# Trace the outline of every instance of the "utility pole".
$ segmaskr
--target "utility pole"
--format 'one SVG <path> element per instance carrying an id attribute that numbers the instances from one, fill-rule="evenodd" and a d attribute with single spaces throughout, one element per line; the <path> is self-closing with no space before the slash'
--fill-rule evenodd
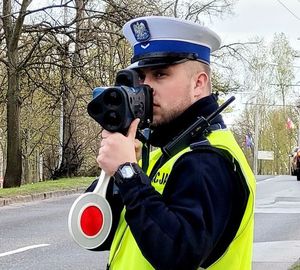
<path id="1" fill-rule="evenodd" d="M 297 145 L 299 148 L 300 144 L 300 98 L 299 98 L 296 105 L 297 110 L 298 114 L 298 140 Z"/>
<path id="2" fill-rule="evenodd" d="M 255 100 L 253 104 L 250 105 L 254 105 L 255 114 L 254 118 L 254 138 L 253 157 L 253 171 L 254 175 L 257 175 L 258 173 L 258 154 L 259 134 L 259 126 L 260 120 L 259 107 L 260 105 L 258 101 L 259 89 L 259 88 L 256 82 L 255 87 L 255 96 L 253 96 L 246 102 L 246 106 L 247 106 L 249 101 L 253 100 L 255 97 Z M 252 90 L 251 92 L 240 92 L 243 94 L 253 94 Z"/>
<path id="3" fill-rule="evenodd" d="M 58 167 L 59 169 L 63 161 L 63 156 L 64 136 L 64 105 L 63 98 L 61 95 L 60 100 L 60 112 L 59 131 L 59 152 L 57 169 Z M 63 21 L 64 25 L 67 25 L 67 15 L 68 11 L 67 6 L 66 4 L 67 0 L 64 0 L 64 4 L 65 4 L 63 12 Z M 63 47 L 64 47 L 67 41 L 67 38 L 65 34 L 63 32 L 62 37 L 62 41 Z M 62 85 L 62 93 L 64 93 L 64 85 Z"/>
<path id="4" fill-rule="evenodd" d="M 257 95 L 256 94 L 255 109 L 255 119 L 254 142 L 254 152 L 253 163 L 253 167 L 254 175 L 257 175 L 258 173 L 258 152 L 259 134 L 259 124 L 260 120 L 259 116 L 258 99 Z"/>
<path id="5" fill-rule="evenodd" d="M 254 143 L 253 170 L 254 175 L 257 175 L 258 173 L 258 154 L 259 136 L 259 127 L 260 121 L 259 108 L 259 102 L 260 86 L 258 80 L 258 76 L 256 72 L 255 73 L 255 93 L 256 91 L 255 100 L 255 116 L 254 139 Z"/>
<path id="6" fill-rule="evenodd" d="M 298 144 L 296 145 L 300 146 L 300 105 L 298 109 L 298 115 L 299 113 L 298 118 Z"/>

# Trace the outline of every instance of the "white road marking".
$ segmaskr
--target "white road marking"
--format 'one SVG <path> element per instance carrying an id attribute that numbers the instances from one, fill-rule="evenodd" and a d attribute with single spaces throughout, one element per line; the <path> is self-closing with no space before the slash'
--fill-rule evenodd
<path id="1" fill-rule="evenodd" d="M 37 244 L 39 245 L 34 245 L 28 246 L 14 250 L 2 253 L 0 253 L 0 257 L 2 257 L 12 255 L 18 253 L 19 253 L 32 249 L 43 247 L 49 246 L 51 244 Z"/>
<path id="2" fill-rule="evenodd" d="M 280 214 L 286 214 L 284 213 L 293 214 L 300 214 L 300 202 L 295 200 L 293 202 L 293 198 L 287 198 L 291 200 L 289 201 L 278 201 L 270 204 L 261 202 L 257 202 L 256 204 L 255 213 L 261 213 Z M 276 200 L 275 198 L 274 201 Z"/>
<path id="3" fill-rule="evenodd" d="M 256 182 L 256 186 L 257 185 L 271 181 L 275 179 L 277 177 L 270 177 L 272 178 L 267 178 Z"/>
<path id="4" fill-rule="evenodd" d="M 273 209 L 264 208 L 260 209 L 256 208 L 255 211 L 256 214 L 300 214 L 300 209 L 288 209 L 272 208 Z"/>

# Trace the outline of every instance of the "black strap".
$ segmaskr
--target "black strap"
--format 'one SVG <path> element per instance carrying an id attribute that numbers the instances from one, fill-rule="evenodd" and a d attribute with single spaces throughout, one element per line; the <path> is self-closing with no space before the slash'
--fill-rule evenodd
<path id="1" fill-rule="evenodd" d="M 137 135 L 136 133 L 136 138 L 142 142 L 143 143 L 142 152 L 142 168 L 145 173 L 146 173 L 149 165 L 149 161 L 150 145 L 149 141 L 150 133 L 150 129 L 147 128 L 143 130 L 138 130 Z"/>
<path id="2" fill-rule="evenodd" d="M 146 174 L 147 172 L 147 170 L 149 165 L 149 161 L 150 147 L 149 143 L 145 143 L 144 145 L 143 143 L 142 152 L 142 169 Z"/>
<path id="3" fill-rule="evenodd" d="M 238 163 L 229 152 L 223 149 L 217 148 L 212 146 L 208 140 L 204 140 L 204 141 L 197 142 L 190 145 L 190 148 L 194 151 L 208 152 L 212 152 L 216 153 L 221 156 L 225 159 L 234 167 L 234 171 L 237 171 L 237 167 L 240 167 Z"/>
<path id="4" fill-rule="evenodd" d="M 155 175 L 159 168 L 171 158 L 184 149 L 189 146 L 192 145 L 191 142 L 193 138 L 191 137 L 190 136 L 189 140 L 183 143 L 182 143 L 176 147 L 176 152 L 174 147 L 174 151 L 172 153 L 172 155 L 164 154 L 164 151 L 162 150 L 163 155 L 158 159 L 153 167 L 149 177 L 151 180 Z M 207 137 L 211 132 L 223 128 L 221 124 L 219 123 L 214 123 L 216 124 L 212 124 L 205 128 L 205 129 L 203 132 L 203 138 Z M 208 141 L 204 139 L 203 141 L 198 142 L 199 144 L 208 142 Z"/>

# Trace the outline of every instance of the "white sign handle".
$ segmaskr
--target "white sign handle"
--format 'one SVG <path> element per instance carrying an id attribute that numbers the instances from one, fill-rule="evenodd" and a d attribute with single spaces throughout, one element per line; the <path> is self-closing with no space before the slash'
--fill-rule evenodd
<path id="1" fill-rule="evenodd" d="M 68 225 L 69 231 L 74 241 L 84 248 L 90 250 L 97 249 L 107 238 L 110 232 L 112 224 L 112 213 L 111 208 L 108 202 L 105 198 L 110 177 L 102 170 L 97 184 L 93 192 L 88 192 L 81 195 L 77 198 L 71 207 L 68 219 Z"/>
<path id="2" fill-rule="evenodd" d="M 100 174 L 98 182 L 93 192 L 98 194 L 105 198 L 106 196 L 107 188 L 110 180 L 110 176 L 106 175 L 106 173 L 102 170 Z"/>

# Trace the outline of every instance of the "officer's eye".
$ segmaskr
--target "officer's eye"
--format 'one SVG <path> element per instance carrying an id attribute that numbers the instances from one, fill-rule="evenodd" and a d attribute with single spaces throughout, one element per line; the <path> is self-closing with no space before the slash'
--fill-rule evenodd
<path id="1" fill-rule="evenodd" d="M 139 73 L 138 71 L 138 76 L 140 83 L 143 83 L 145 79 L 145 74 L 144 73 L 140 71 Z"/>
<path id="2" fill-rule="evenodd" d="M 156 70 L 153 75 L 154 75 L 155 78 L 161 78 L 167 75 L 165 71 L 160 70 Z"/>

